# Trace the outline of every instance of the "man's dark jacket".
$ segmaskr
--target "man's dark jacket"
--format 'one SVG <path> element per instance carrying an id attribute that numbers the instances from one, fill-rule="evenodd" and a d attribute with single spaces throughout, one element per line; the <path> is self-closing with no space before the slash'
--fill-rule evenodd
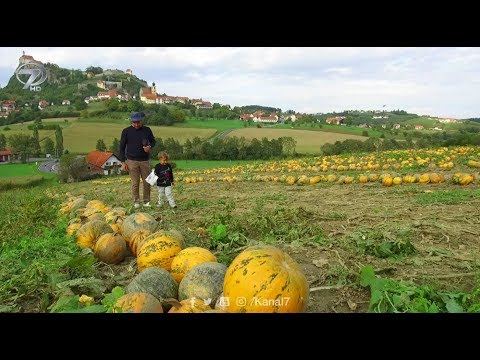
<path id="1" fill-rule="evenodd" d="M 149 159 L 150 153 L 148 153 L 143 150 L 143 146 L 149 145 L 153 148 L 156 143 L 154 136 L 150 128 L 146 126 L 142 126 L 137 129 L 131 126 L 122 130 L 120 142 L 119 153 L 119 158 L 123 163 L 126 159 L 140 161 L 148 161 Z"/>

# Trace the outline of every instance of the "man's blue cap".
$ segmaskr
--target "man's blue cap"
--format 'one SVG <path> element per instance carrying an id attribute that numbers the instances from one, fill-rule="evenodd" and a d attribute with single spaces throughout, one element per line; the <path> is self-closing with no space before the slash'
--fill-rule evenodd
<path id="1" fill-rule="evenodd" d="M 143 117 L 143 113 L 139 112 L 132 112 L 130 117 L 131 121 L 142 121 L 144 116 Z"/>

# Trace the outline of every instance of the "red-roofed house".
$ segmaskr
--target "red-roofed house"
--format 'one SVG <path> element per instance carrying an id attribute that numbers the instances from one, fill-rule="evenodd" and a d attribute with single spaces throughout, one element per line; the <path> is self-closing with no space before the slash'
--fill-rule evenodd
<path id="1" fill-rule="evenodd" d="M 115 174 L 119 174 L 120 172 L 121 161 L 111 152 L 97 151 L 93 151 L 87 154 L 86 159 L 89 169 L 91 173 L 102 173 L 105 175 Z"/>
<path id="2" fill-rule="evenodd" d="M 206 101 L 202 101 L 202 103 L 200 104 L 195 105 L 197 109 L 212 109 L 213 107 L 211 103 L 211 102 Z"/>
<path id="3" fill-rule="evenodd" d="M 45 100 L 41 100 L 38 104 L 38 108 L 41 110 L 45 109 L 48 105 L 48 102 Z"/>
<path id="4" fill-rule="evenodd" d="M 274 123 L 278 122 L 278 116 L 274 114 L 269 115 L 271 116 L 263 116 L 255 117 L 253 118 L 253 122 L 270 123 Z"/>
<path id="5" fill-rule="evenodd" d="M 3 150 L 0 150 L 0 162 L 9 162 L 13 160 L 14 156 L 14 154 L 12 150 L 7 148 Z"/>
<path id="6" fill-rule="evenodd" d="M 16 102 L 13 100 L 8 100 L 4 101 L 1 107 L 2 109 L 3 110 L 7 112 L 15 110 L 16 106 Z"/>

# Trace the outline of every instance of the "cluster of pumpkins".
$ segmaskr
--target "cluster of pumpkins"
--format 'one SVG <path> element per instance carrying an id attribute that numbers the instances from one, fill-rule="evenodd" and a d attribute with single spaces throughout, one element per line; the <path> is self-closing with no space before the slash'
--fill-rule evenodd
<path id="1" fill-rule="evenodd" d="M 264 245 L 257 245 L 248 247 L 235 257 L 229 266 L 217 262 L 216 256 L 208 249 L 195 246 L 187 246 L 180 231 L 160 229 L 160 223 L 148 213 L 140 212 L 127 215 L 123 208 L 111 208 L 98 200 L 88 201 L 82 197 L 70 196 L 59 211 L 61 215 L 70 216 L 70 223 L 66 232 L 75 238 L 78 246 L 91 248 L 98 260 L 108 264 L 118 264 L 123 261 L 129 253 L 136 257 L 137 273 L 126 287 L 126 294 L 119 298 L 114 307 L 115 312 L 153 313 L 230 312 L 306 312 L 309 295 L 309 285 L 301 268 L 290 256 L 277 247 Z"/>

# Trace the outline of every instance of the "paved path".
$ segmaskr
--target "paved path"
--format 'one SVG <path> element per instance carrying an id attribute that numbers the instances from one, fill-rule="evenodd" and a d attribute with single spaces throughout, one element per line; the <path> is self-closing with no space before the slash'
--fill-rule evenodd
<path id="1" fill-rule="evenodd" d="M 58 161 L 48 161 L 40 164 L 38 167 L 39 170 L 44 172 L 51 173 L 56 173 L 57 171 Z"/>
<path id="2" fill-rule="evenodd" d="M 233 129 L 228 129 L 221 132 L 217 134 L 208 140 L 208 142 L 213 143 L 214 140 L 218 138 L 218 139 L 222 139 L 229 133 L 234 130 L 236 130 L 236 128 L 231 128 Z"/>

